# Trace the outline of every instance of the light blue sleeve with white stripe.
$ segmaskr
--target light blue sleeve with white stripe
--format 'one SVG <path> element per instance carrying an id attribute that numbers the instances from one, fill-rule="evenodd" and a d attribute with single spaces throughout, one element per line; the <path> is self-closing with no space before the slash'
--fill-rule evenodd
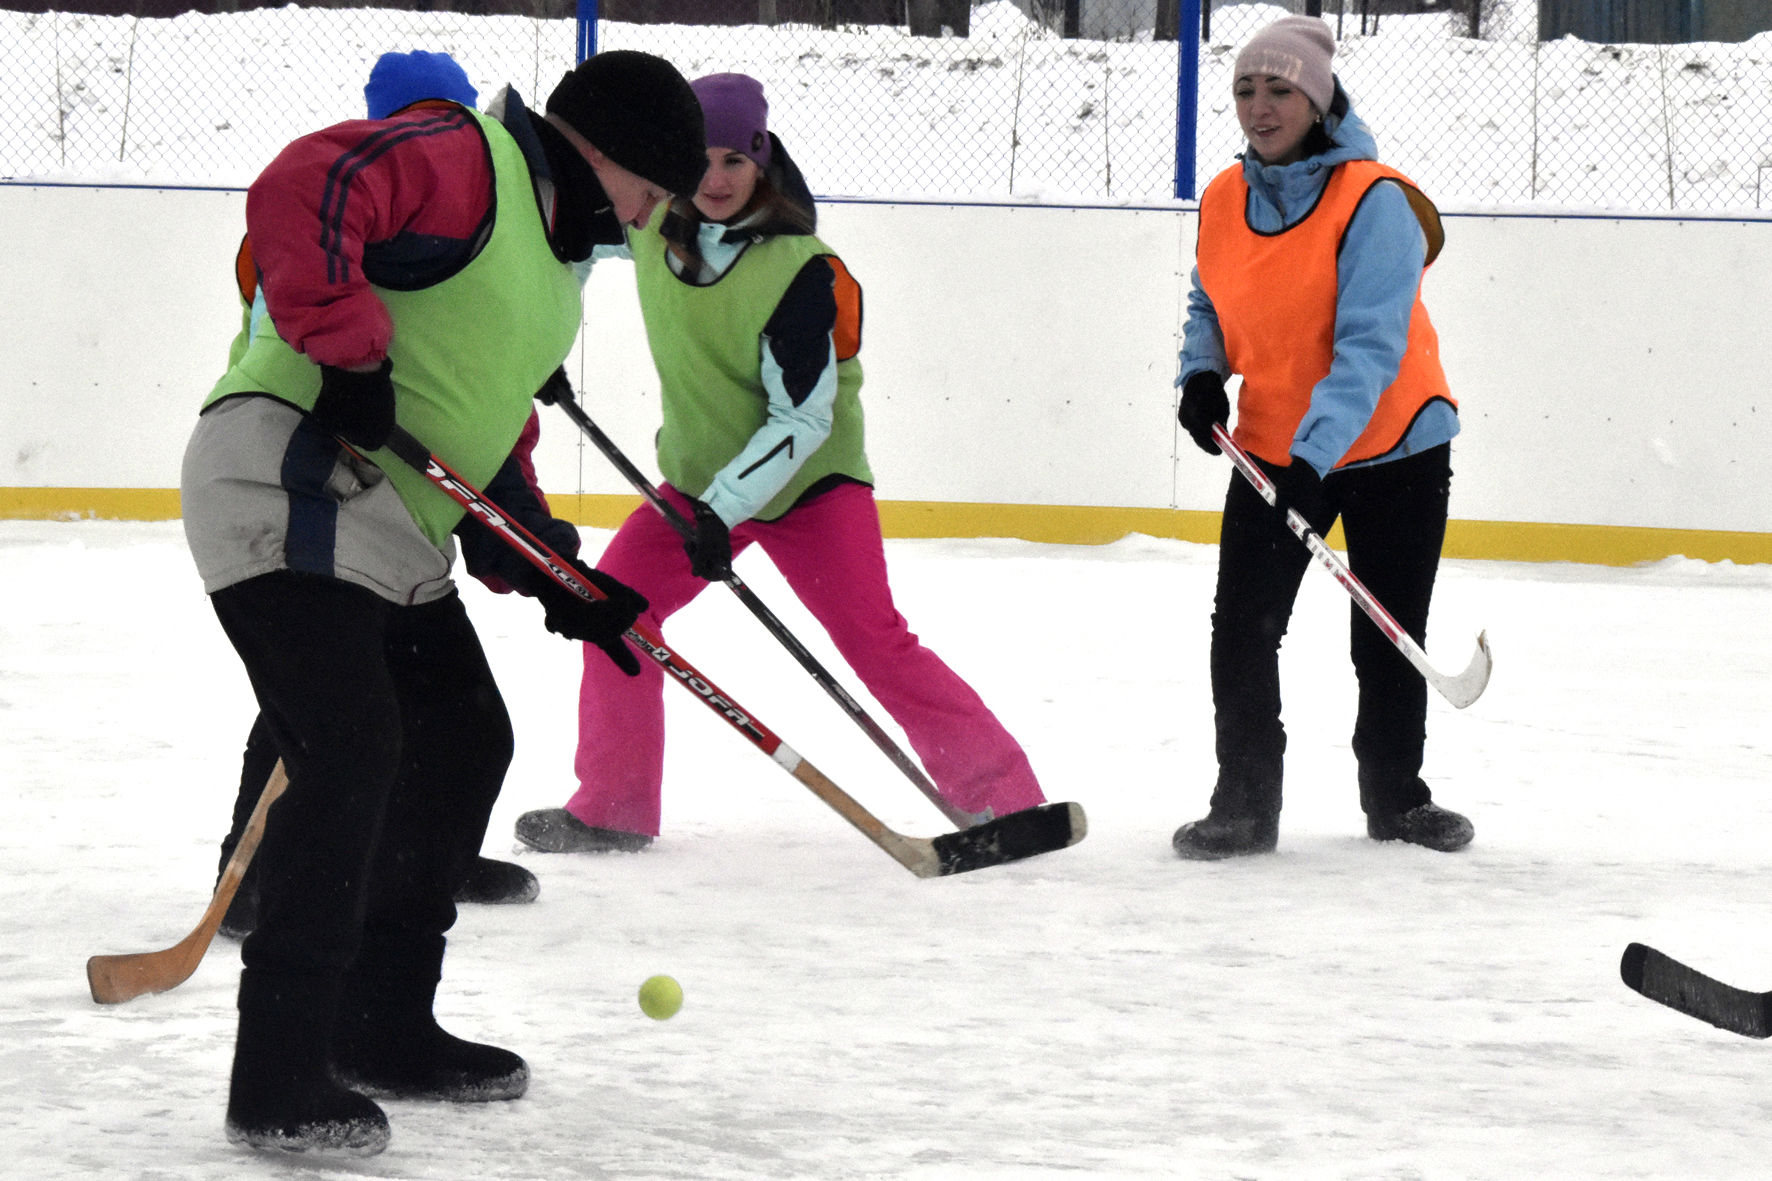
<path id="1" fill-rule="evenodd" d="M 736 457 L 721 469 L 700 496 L 729 528 L 755 516 L 777 496 L 810 457 L 830 436 L 838 387 L 838 366 L 834 343 L 828 343 L 827 361 L 807 396 L 797 406 L 786 389 L 781 366 L 773 355 L 769 336 L 760 339 L 761 378 L 768 397 L 767 419 Z"/>

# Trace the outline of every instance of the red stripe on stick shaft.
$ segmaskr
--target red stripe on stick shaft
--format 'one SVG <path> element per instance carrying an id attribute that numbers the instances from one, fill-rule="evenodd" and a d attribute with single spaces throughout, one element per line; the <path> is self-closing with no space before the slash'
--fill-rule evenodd
<path id="1" fill-rule="evenodd" d="M 492 530 L 539 569 L 567 589 L 590 601 L 607 598 L 599 589 L 580 578 L 569 563 L 519 523 L 510 518 L 473 485 L 461 477 L 402 428 L 396 427 L 388 445 L 398 456 L 424 474 L 438 488 Z M 654 628 L 638 619 L 624 637 L 670 676 L 680 682 L 762 752 L 774 757 L 783 740 L 674 650 Z"/>

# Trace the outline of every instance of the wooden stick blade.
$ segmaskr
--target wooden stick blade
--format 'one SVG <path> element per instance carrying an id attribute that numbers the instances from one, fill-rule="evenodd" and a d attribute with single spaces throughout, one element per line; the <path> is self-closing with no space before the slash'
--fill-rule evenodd
<path id="1" fill-rule="evenodd" d="M 87 962 L 86 971 L 93 1000 L 100 1004 L 120 1004 L 141 996 L 161 993 L 176 987 L 192 976 L 210 939 L 204 938 L 200 945 L 194 945 L 190 936 L 184 942 L 158 952 L 91 956 Z"/>
<path id="2" fill-rule="evenodd" d="M 85 968 L 93 1001 L 102 1004 L 115 1004 L 176 988 L 194 973 L 222 922 L 262 838 L 269 809 L 288 787 L 285 765 L 280 759 L 273 769 L 197 927 L 179 943 L 159 951 L 90 957 Z"/>

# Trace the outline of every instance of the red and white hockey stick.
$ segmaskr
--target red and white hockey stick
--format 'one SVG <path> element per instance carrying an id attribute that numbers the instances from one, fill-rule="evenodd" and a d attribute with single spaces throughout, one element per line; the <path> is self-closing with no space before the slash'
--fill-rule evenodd
<path id="1" fill-rule="evenodd" d="M 1428 683 L 1457 708 L 1465 708 L 1477 700 L 1486 687 L 1493 664 L 1485 632 L 1479 632 L 1476 651 L 1467 667 L 1454 677 L 1442 674 L 1430 664 L 1424 651 L 1356 577 L 1295 509 L 1285 508 L 1286 524 Z M 1271 480 L 1220 424 L 1212 425 L 1213 438 L 1246 479 L 1269 504 L 1280 509 L 1277 492 Z"/>
<path id="2" fill-rule="evenodd" d="M 787 771 L 890 856 L 918 877 L 943 876 L 998 865 L 1067 847 L 1087 835 L 1083 810 L 1075 803 L 1046 804 L 930 839 L 901 835 L 885 825 L 667 644 L 660 634 L 643 621 L 636 621 L 624 638 L 672 679 L 685 687 L 743 737 Z M 389 449 L 556 582 L 587 600 L 606 597 L 579 577 L 571 565 L 462 478 L 404 429 L 396 426 L 388 442 Z"/>

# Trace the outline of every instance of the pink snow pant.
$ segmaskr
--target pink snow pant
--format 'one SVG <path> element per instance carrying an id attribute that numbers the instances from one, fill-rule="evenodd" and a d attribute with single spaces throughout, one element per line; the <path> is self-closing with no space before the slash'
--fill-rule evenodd
<path id="1" fill-rule="evenodd" d="M 1045 802 L 1025 753 L 971 688 L 911 632 L 891 599 L 876 505 L 870 487 L 844 482 L 772 522 L 745 521 L 731 531 L 734 556 L 754 542 L 759 544 L 868 690 L 903 729 L 929 776 L 947 800 L 970 813 L 990 808 L 998 816 Z M 653 836 L 659 832 L 664 749 L 664 675 L 656 664 L 643 659 L 641 676 L 628 679 L 604 654 L 587 644 L 580 702 L 580 732 L 575 767 L 580 786 L 565 808 L 585 824 Z M 680 537 L 653 507 L 643 503 L 622 525 L 595 565 L 645 595 L 650 605 L 642 618 L 656 628 L 710 585 L 693 574 Z M 692 514 L 686 498 L 667 484 L 661 491 L 686 517 Z M 729 686 L 741 701 L 750 702 L 741 686 Z"/>

